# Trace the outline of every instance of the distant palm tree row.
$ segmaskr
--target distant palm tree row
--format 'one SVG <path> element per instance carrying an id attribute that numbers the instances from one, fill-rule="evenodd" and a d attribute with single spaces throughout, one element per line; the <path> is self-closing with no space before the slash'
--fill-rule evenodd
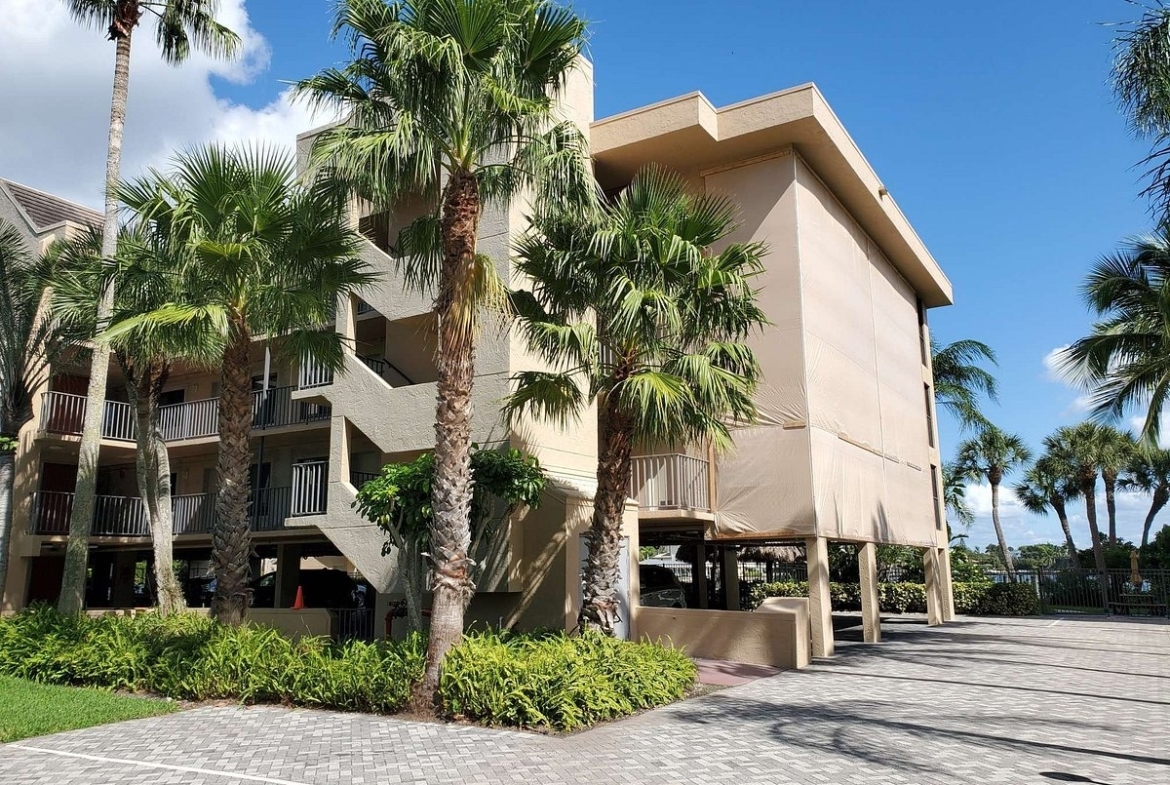
<path id="1" fill-rule="evenodd" d="M 1018 501 L 1030 512 L 1042 515 L 1054 512 L 1061 525 L 1069 557 L 1075 563 L 1078 554 L 1067 508 L 1075 501 L 1084 501 L 1096 570 L 1105 571 L 1104 546 L 1118 541 L 1116 495 L 1119 488 L 1146 492 L 1152 501 L 1143 525 L 1141 544 L 1146 546 L 1155 518 L 1170 500 L 1170 452 L 1107 424 L 1092 421 L 1059 428 L 1043 440 L 1043 452 L 1037 460 L 1021 436 L 1005 432 L 991 423 L 979 407 L 982 397 L 994 399 L 997 391 L 993 374 L 975 363 L 981 360 L 995 362 L 994 351 L 977 341 L 966 340 L 945 346 L 934 345 L 933 356 L 937 402 L 951 410 L 962 427 L 976 430 L 975 435 L 958 444 L 956 460 L 944 467 L 944 504 L 960 523 L 969 525 L 973 518 L 966 503 L 963 485 L 965 481 L 987 482 L 991 492 L 992 521 L 1002 561 L 1009 578 L 1015 579 L 1015 566 L 1000 519 L 1000 488 L 1009 475 L 1018 474 L 1022 477 L 1012 488 Z M 1108 536 L 1101 536 L 1096 507 L 1098 479 L 1104 486 L 1108 525 Z"/>

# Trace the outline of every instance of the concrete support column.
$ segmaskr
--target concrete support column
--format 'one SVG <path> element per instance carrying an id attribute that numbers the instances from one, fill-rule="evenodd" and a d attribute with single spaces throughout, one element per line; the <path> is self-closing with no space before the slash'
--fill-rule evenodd
<path id="1" fill-rule="evenodd" d="M 953 621 L 955 614 L 953 588 L 953 578 L 951 570 L 949 547 L 939 548 L 939 565 L 942 579 L 941 583 L 942 593 L 941 609 L 944 622 Z"/>
<path id="2" fill-rule="evenodd" d="M 709 597 L 707 575 L 707 549 L 705 543 L 701 542 L 696 545 L 695 552 L 695 563 L 692 576 L 696 590 L 697 599 L 699 608 L 704 609 L 709 608 Z"/>
<path id="3" fill-rule="evenodd" d="M 740 599 L 738 561 L 738 549 L 732 546 L 725 546 L 722 553 L 722 565 L 724 592 L 727 610 L 740 610 Z"/>
<path id="4" fill-rule="evenodd" d="M 808 574 L 809 596 L 809 616 L 811 632 L 812 656 L 817 657 L 833 656 L 835 649 L 835 645 L 831 614 L 831 604 L 829 583 L 828 540 L 822 537 L 805 539 Z"/>
<path id="5" fill-rule="evenodd" d="M 939 550 L 933 547 L 928 547 L 923 552 L 925 583 L 925 589 L 927 605 L 928 625 L 935 626 L 943 623 L 942 578 L 939 566 Z"/>
<path id="6" fill-rule="evenodd" d="M 136 565 L 139 553 L 131 551 L 118 551 L 114 558 L 112 597 L 112 604 L 114 608 L 131 608 L 134 604 L 134 582 Z"/>
<path id="7" fill-rule="evenodd" d="M 299 585 L 300 577 L 301 544 L 283 544 L 277 546 L 277 558 L 274 594 L 274 608 L 291 608 L 295 601 L 297 589 Z"/>
<path id="8" fill-rule="evenodd" d="M 881 641 L 880 596 L 878 581 L 876 553 L 876 543 L 865 543 L 858 546 L 861 602 L 863 621 L 863 638 L 866 643 L 876 643 Z"/>

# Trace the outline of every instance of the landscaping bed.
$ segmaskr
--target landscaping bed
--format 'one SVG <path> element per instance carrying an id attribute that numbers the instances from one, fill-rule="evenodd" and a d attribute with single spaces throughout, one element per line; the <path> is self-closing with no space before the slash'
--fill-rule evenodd
<path id="1" fill-rule="evenodd" d="M 195 701 L 221 699 L 390 714 L 403 709 L 423 671 L 426 643 L 420 635 L 403 641 L 333 644 L 319 637 L 293 640 L 272 629 L 248 624 L 232 629 L 201 615 L 65 616 L 42 606 L 0 620 L 0 675 L 46 684 L 97 687 Z M 449 717 L 495 725 L 572 730 L 678 700 L 694 685 L 695 664 L 680 653 L 654 645 L 630 643 L 591 635 L 577 637 L 558 632 L 523 634 L 491 631 L 471 634 L 447 656 L 439 692 L 441 709 Z"/>

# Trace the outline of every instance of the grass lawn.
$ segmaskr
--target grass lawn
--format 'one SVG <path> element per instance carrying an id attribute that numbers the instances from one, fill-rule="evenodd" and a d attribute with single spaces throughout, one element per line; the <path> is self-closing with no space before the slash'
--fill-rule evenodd
<path id="1" fill-rule="evenodd" d="M 42 685 L 20 679 L 0 676 L 0 743 L 61 731 L 76 729 L 125 720 L 149 717 L 169 713 L 177 709 L 176 704 L 162 700 L 123 695 L 95 689 Z"/>

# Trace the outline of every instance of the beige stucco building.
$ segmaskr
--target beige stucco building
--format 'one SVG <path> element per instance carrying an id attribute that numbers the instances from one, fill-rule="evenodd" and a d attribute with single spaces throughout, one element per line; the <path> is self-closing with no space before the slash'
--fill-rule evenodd
<path id="1" fill-rule="evenodd" d="M 740 206 L 742 224 L 734 239 L 764 240 L 770 249 L 759 291 L 770 325 L 752 340 L 763 370 L 758 424 L 737 430 L 735 451 L 715 457 L 704 444 L 646 447 L 636 459 L 627 512 L 627 635 L 670 638 L 697 654 L 795 666 L 833 649 L 828 597 L 828 545 L 832 540 L 859 543 L 867 639 L 878 639 L 874 543 L 898 543 L 923 548 L 932 622 L 952 615 L 926 313 L 951 302 L 951 285 L 814 85 L 807 85 L 719 109 L 696 93 L 599 120 L 593 118 L 593 83 L 588 67 L 577 72 L 562 101 L 562 111 L 590 137 L 597 175 L 605 190 L 622 188 L 642 165 L 654 162 L 678 170 L 695 189 L 727 194 Z M 358 485 L 384 463 L 413 457 L 433 446 L 435 321 L 429 297 L 405 292 L 393 259 L 397 230 L 421 213 L 421 205 L 405 203 L 388 212 L 354 215 L 367 239 L 362 255 L 385 279 L 338 309 L 336 329 L 351 341 L 344 373 L 331 375 L 309 366 L 272 368 L 265 393 L 264 346 L 255 346 L 256 420 L 253 518 L 258 561 L 271 560 L 275 610 L 261 612 L 263 619 L 319 631 L 332 623 L 326 611 L 287 611 L 308 567 L 333 566 L 362 576 L 378 594 L 365 623 L 380 634 L 385 611 L 399 589 L 393 558 L 382 557 L 383 534 L 350 509 Z M 564 430 L 536 421 L 505 427 L 498 410 L 512 374 L 537 364 L 513 330 L 486 328 L 477 352 L 474 440 L 483 448 L 512 445 L 538 456 L 553 482 L 541 509 L 518 515 L 484 553 L 471 617 L 492 624 L 573 628 L 578 607 L 582 533 L 589 524 L 597 454 L 595 416 Z M 6 608 L 52 597 L 58 582 L 76 461 L 84 370 L 61 368 L 40 396 L 37 419 L 22 434 L 16 529 Z M 176 553 L 196 573 L 208 554 L 214 489 L 216 378 L 178 368 L 170 379 L 166 420 L 176 485 Z M 132 572 L 149 554 L 134 479 L 130 419 L 115 399 L 108 408 L 93 543 L 93 605 L 118 606 L 135 603 Z M 797 544 L 807 552 L 810 598 L 749 615 L 741 612 L 738 560 L 744 547 Z M 680 546 L 690 562 L 686 608 L 640 608 L 638 545 Z M 508 262 L 511 237 L 524 228 L 523 207 L 490 211 L 483 218 L 479 246 L 517 286 Z M 297 139 L 302 154 L 312 139 L 311 132 Z M 119 397 L 116 372 L 109 389 Z"/>

